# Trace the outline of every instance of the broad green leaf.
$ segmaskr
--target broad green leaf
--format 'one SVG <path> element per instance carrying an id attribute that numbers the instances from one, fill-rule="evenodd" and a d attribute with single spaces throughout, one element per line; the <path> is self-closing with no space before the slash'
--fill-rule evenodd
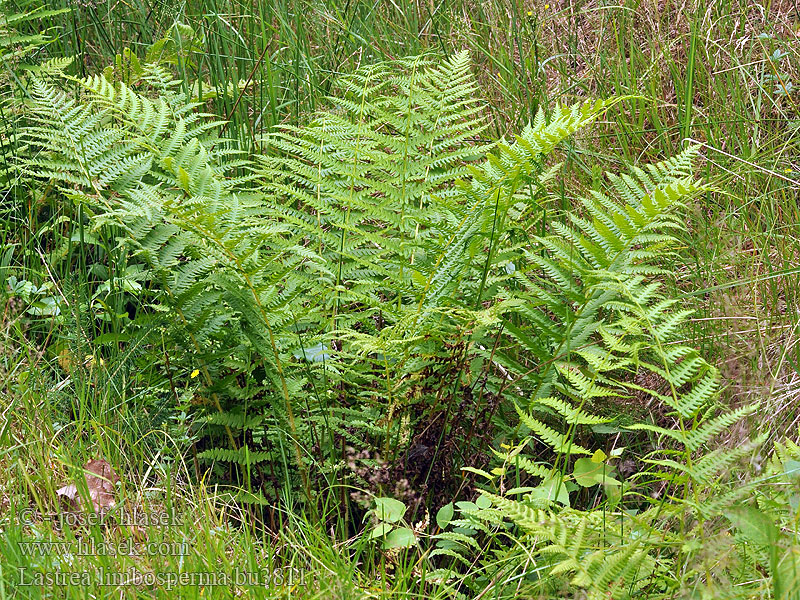
<path id="1" fill-rule="evenodd" d="M 620 485 L 620 482 L 615 479 L 611 476 L 611 468 L 603 462 L 599 463 L 590 458 L 580 458 L 575 463 L 573 474 L 576 482 L 583 487 L 591 487 L 598 484 L 611 485 Z"/>
<path id="2" fill-rule="evenodd" d="M 392 530 L 394 526 L 390 524 L 385 522 L 381 522 L 374 528 L 370 534 L 369 539 L 373 539 L 384 536 Z"/>
<path id="3" fill-rule="evenodd" d="M 400 548 L 408 548 L 414 546 L 416 543 L 416 537 L 413 530 L 405 527 L 395 529 L 388 534 L 385 539 L 383 545 L 383 549 Z"/>
<path id="4" fill-rule="evenodd" d="M 404 503 L 395 499 L 386 497 L 375 497 L 376 508 L 373 510 L 379 520 L 389 523 L 394 523 L 402 519 L 406 511 L 406 507 Z"/>
<path id="5" fill-rule="evenodd" d="M 565 506 L 570 507 L 569 493 L 564 482 L 555 477 L 544 481 L 530 493 L 533 499 L 545 499 L 558 502 Z"/>
<path id="6" fill-rule="evenodd" d="M 477 497 L 475 504 L 482 509 L 486 509 L 490 508 L 492 504 L 490 499 L 483 495 Z"/>
<path id="7" fill-rule="evenodd" d="M 608 502 L 611 507 L 615 507 L 621 499 L 622 495 L 622 490 L 620 485 L 609 485 L 604 485 L 604 489 Z"/>
<path id="8" fill-rule="evenodd" d="M 740 532 L 743 536 L 756 545 L 764 546 L 768 546 L 776 542 L 779 534 L 778 529 L 770 517 L 756 507 L 745 505 L 731 508 L 725 511 L 725 515 Z"/>
<path id="9" fill-rule="evenodd" d="M 454 506 L 452 502 L 440 508 L 436 515 L 436 522 L 440 529 L 445 529 L 452 519 L 454 515 Z"/>

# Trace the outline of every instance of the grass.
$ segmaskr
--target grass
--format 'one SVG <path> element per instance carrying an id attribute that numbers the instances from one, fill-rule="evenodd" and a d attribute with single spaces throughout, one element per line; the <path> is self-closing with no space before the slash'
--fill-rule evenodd
<path id="1" fill-rule="evenodd" d="M 193 467 L 184 462 L 173 440 L 157 440 L 161 451 L 153 454 L 146 437 L 158 435 L 154 430 L 137 439 L 107 394 L 81 400 L 76 410 L 86 415 L 69 424 L 54 420 L 61 402 L 48 381 L 45 390 L 29 379 L 25 384 L 26 393 L 10 395 L 11 404 L 4 408 L 3 450 L 0 465 L 4 474 L 13 474 L 14 479 L 3 479 L 0 496 L 5 523 L 0 549 L 0 598 L 49 598 L 56 589 L 60 598 L 111 597 L 122 593 L 131 598 L 190 598 L 223 597 L 245 588 L 252 598 L 346 598 L 391 597 L 411 581 L 398 582 L 361 572 L 361 563 L 375 564 L 374 547 L 363 539 L 335 541 L 318 521 L 310 522 L 289 509 L 274 514 L 272 533 L 254 525 L 254 515 L 232 500 L 231 490 L 193 481 Z M 81 519 L 81 513 L 64 513 L 55 489 L 70 481 L 88 459 L 105 456 L 122 476 L 113 518 L 100 524 Z M 397 564 L 397 569 L 411 569 L 413 565 Z M 22 527 L 8 527 L 13 520 Z M 285 506 L 292 507 L 291 495 Z"/>
<path id="2" fill-rule="evenodd" d="M 688 341 L 722 369 L 723 403 L 736 407 L 755 397 L 767 403 L 745 427 L 728 432 L 731 446 L 766 430 L 772 438 L 798 438 L 800 382 L 800 203 L 800 96 L 788 86 L 800 69 L 800 15 L 790 2 L 748 2 L 600 0 L 536 3 L 515 0 L 375 1 L 204 0 L 119 2 L 51 0 L 46 7 L 65 10 L 28 26 L 48 32 L 52 40 L 33 58 L 74 57 L 76 73 L 91 74 L 111 64 L 127 47 L 141 55 L 178 21 L 189 26 L 172 42 L 197 49 L 174 66 L 186 81 L 206 81 L 209 111 L 227 118 L 226 132 L 251 153 L 269 152 L 264 137 L 279 124 L 302 124 L 325 100 L 337 75 L 375 61 L 432 51 L 448 55 L 469 48 L 481 90 L 489 101 L 491 139 L 517 132 L 540 108 L 579 98 L 634 94 L 640 98 L 617 106 L 580 146 L 565 148 L 563 159 L 583 175 L 576 185 L 585 189 L 600 176 L 596 164 L 610 170 L 675 153 L 689 138 L 703 143 L 703 174 L 716 188 L 691 208 L 684 264 L 674 264 L 674 288 L 695 312 Z M 35 330 L 20 307 L 9 301 L 0 316 L 0 598 L 117 597 L 122 593 L 117 586 L 7 586 L 19 572 L 48 572 L 65 554 L 21 555 L 20 541 L 132 540 L 188 544 L 188 555 L 73 557 L 75 571 L 101 567 L 107 572 L 218 572 L 291 572 L 303 581 L 248 588 L 253 597 L 329 598 L 444 597 L 446 585 L 424 581 L 420 555 L 395 564 L 364 541 L 331 534 L 340 489 L 330 488 L 329 512 L 312 521 L 284 507 L 273 510 L 273 534 L 252 525 L 253 518 L 223 490 L 196 480 L 194 465 L 180 436 L 181 420 L 161 413 L 142 398 L 130 398 L 130 352 L 110 341 L 105 364 L 93 363 L 79 313 L 61 331 Z M 0 270 L 13 263 L 17 273 L 34 273 L 53 285 L 40 296 L 81 294 L 80 282 L 98 278 L 86 265 L 116 252 L 109 239 L 88 247 L 74 239 L 46 257 L 68 231 L 61 220 L 72 208 L 35 195 L 5 199 L 11 210 L 0 218 Z M 121 504 L 171 513 L 178 524 L 145 530 L 94 527 L 80 533 L 58 528 L 43 516 L 59 511 L 55 493 L 88 459 L 104 456 L 122 476 Z M 125 588 L 126 598 L 193 598 L 235 595 L 228 587 L 191 586 L 178 591 L 145 582 Z M 32 526 L 15 528 L 8 525 L 25 505 L 34 507 Z M 58 387 L 67 362 L 77 397 L 68 396 Z M 472 597 L 489 598 L 499 587 L 489 580 Z M 181 395 L 183 373 L 161 382 Z M 573 202 L 574 188 L 560 192 L 562 206 Z M 61 342 L 41 346 L 29 341 L 37 337 Z M 145 409 L 130 409 L 137 399 Z"/>

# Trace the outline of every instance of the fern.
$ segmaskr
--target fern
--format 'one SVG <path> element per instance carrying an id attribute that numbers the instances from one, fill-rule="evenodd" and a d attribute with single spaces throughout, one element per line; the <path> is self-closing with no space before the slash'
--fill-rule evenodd
<path id="1" fill-rule="evenodd" d="M 212 367 L 202 369 L 208 386 L 220 376 L 225 363 L 214 357 L 234 349 L 246 360 L 252 348 L 266 364 L 265 375 L 271 382 L 272 408 L 277 410 L 279 397 L 283 404 L 279 412 L 296 437 L 297 431 L 289 388 L 293 386 L 282 369 L 287 357 L 281 355 L 279 332 L 287 336 L 287 324 L 293 321 L 298 284 L 275 287 L 299 264 L 313 262 L 313 256 L 299 250 L 292 235 L 284 227 L 265 218 L 263 204 L 238 194 L 236 188 L 242 181 L 222 177 L 228 152 L 216 150 L 221 140 L 205 134 L 214 128 L 175 97 L 152 101 L 122 84 L 111 84 L 101 76 L 80 81 L 85 93 L 80 102 L 38 80 L 32 82 L 31 118 L 38 123 L 25 131 L 25 140 L 41 150 L 21 165 L 24 173 L 57 182 L 69 194 L 93 210 L 94 226 L 113 230 L 122 250 L 147 265 L 149 280 L 161 290 L 160 302 L 174 312 L 174 322 L 190 340 L 188 351 Z M 239 451 L 228 420 L 222 419 L 233 453 Z M 225 411 L 217 393 L 211 393 L 217 411 Z M 303 472 L 298 447 L 297 462 Z"/>
<path id="2" fill-rule="evenodd" d="M 278 218 L 292 223 L 299 235 L 333 267 L 331 275 L 318 283 L 334 291 L 326 295 L 332 330 L 349 326 L 349 311 L 340 310 L 343 305 L 364 304 L 373 309 L 382 309 L 396 300 L 399 310 L 419 295 L 417 269 L 428 249 L 425 244 L 453 234 L 450 212 L 454 208 L 455 182 L 468 174 L 465 163 L 485 150 L 470 143 L 485 127 L 480 116 L 483 107 L 475 99 L 475 86 L 466 52 L 436 66 L 425 56 L 370 67 L 338 81 L 338 95 L 329 99 L 334 109 L 317 115 L 312 125 L 301 128 L 287 127 L 270 139 L 274 155 L 262 158 L 259 172 L 266 193 L 279 197 Z"/>
<path id="3" fill-rule="evenodd" d="M 590 101 L 539 112 L 520 135 L 488 146 L 480 139 L 486 128 L 466 52 L 443 61 L 423 56 L 372 65 L 339 79 L 325 109 L 305 125 L 282 127 L 269 138 L 268 153 L 251 162 L 218 133 L 222 122 L 187 95 L 165 67 L 127 54 L 124 58 L 137 66 L 135 80 L 118 81 L 116 69 L 83 80 L 62 75 L 56 63 L 30 82 L 25 114 L 30 123 L 19 138 L 30 150 L 18 167 L 31 184 L 55 187 L 65 200 L 79 204 L 92 232 L 113 240 L 119 275 L 106 289 L 135 282 L 156 344 L 167 347 L 179 369 L 203 374 L 191 394 L 198 458 L 241 479 L 282 462 L 285 443 L 293 446 L 295 467 L 310 505 L 315 505 L 311 478 L 341 471 L 345 444 L 368 449 L 374 462 L 400 457 L 415 442 L 442 450 L 454 430 L 460 431 L 462 461 L 469 461 L 471 438 L 495 431 L 505 444 L 492 467 L 467 469 L 492 489 L 474 502 L 458 503 L 459 515 L 435 535 L 430 557 L 454 597 L 478 585 L 456 573 L 490 556 L 510 581 L 524 577 L 532 560 L 540 577 L 530 585 L 539 592 L 566 582 L 595 598 L 678 593 L 678 579 L 668 575 L 683 557 L 686 530 L 701 534 L 706 520 L 724 518 L 727 509 L 764 480 L 709 498 L 706 493 L 753 447 L 715 448 L 716 438 L 757 410 L 757 404 L 722 412 L 717 405 L 719 374 L 696 350 L 678 341 L 689 314 L 661 283 L 685 226 L 680 209 L 695 195 L 709 189 L 692 178 L 695 146 L 664 162 L 608 176 L 606 187 L 589 191 L 570 212 L 551 209 L 548 187 L 562 168 L 553 159 L 559 144 L 622 100 Z M 642 458 L 646 468 L 626 481 L 614 467 L 620 452 L 596 450 L 596 435 L 607 426 L 621 434 L 657 437 L 659 449 Z M 607 410 L 634 397 L 655 403 L 664 414 L 657 422 L 614 422 Z M 767 477 L 786 478 L 797 448 L 781 447 Z M 788 524 L 790 500 L 765 493 L 758 502 L 781 506 L 782 523 Z M 432 491 L 433 458 L 413 485 Z M 753 544 L 742 554 L 765 564 L 765 551 Z M 310 475 L 311 453 L 319 454 L 319 469 Z M 647 494 L 663 493 L 661 505 Z M 482 581 L 490 587 L 504 577 Z"/>
<path id="4" fill-rule="evenodd" d="M 639 518 L 613 517 L 615 535 L 596 512 L 558 508 L 558 503 L 569 504 L 566 482 L 596 483 L 579 459 L 570 474 L 571 456 L 592 455 L 592 450 L 579 442 L 581 429 L 606 421 L 592 410 L 637 393 L 648 395 L 671 411 L 678 424 L 674 429 L 650 424 L 631 425 L 630 429 L 651 431 L 674 444 L 674 448 L 656 452 L 646 459 L 655 469 L 639 473 L 637 478 L 660 477 L 677 487 L 671 491 L 691 503 L 727 469 L 753 448 L 706 450 L 715 437 L 755 410 L 754 405 L 716 415 L 712 409 L 719 387 L 717 373 L 694 349 L 674 342 L 690 312 L 679 308 L 651 276 L 664 273 L 663 260 L 678 243 L 674 235 L 684 229 L 678 212 L 686 200 L 705 189 L 691 178 L 691 164 L 698 151 L 692 146 L 676 158 L 621 176 L 609 175 L 609 191 L 596 191 L 580 201 L 584 214 L 570 213 L 549 223 L 549 235 L 530 236 L 536 245 L 517 250 L 513 268 L 496 288 L 503 299 L 503 327 L 508 339 L 493 360 L 516 375 L 511 386 L 520 423 L 515 433 L 526 437 L 513 453 L 497 454 L 504 464 L 493 472 L 502 479 L 516 472 L 535 478 L 536 485 L 509 489 L 506 496 L 489 496 L 500 513 L 538 540 L 526 544 L 537 548 L 537 555 L 554 559 L 549 568 L 550 577 L 570 576 L 572 584 L 587 589 L 590 597 L 630 597 L 654 582 L 648 578 L 657 568 L 653 548 L 671 537 L 664 515 L 648 511 Z M 489 159 L 486 169 L 499 181 L 515 181 L 527 174 L 542 173 L 541 157 L 532 162 L 514 147 L 509 151 L 501 146 L 502 157 Z M 635 543 L 601 544 L 628 527 L 650 532 Z M 552 466 L 536 462 L 518 452 L 534 444 L 551 450 Z M 660 384 L 656 390 L 633 383 L 634 376 L 650 372 Z M 602 455 L 598 462 L 608 474 L 605 493 L 619 485 Z M 544 120 L 532 127 L 546 130 Z M 551 544 L 541 548 L 540 537 Z"/>

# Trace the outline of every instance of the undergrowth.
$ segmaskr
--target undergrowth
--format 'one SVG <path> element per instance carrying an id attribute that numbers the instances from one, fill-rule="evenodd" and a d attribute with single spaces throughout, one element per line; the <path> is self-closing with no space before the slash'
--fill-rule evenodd
<path id="1" fill-rule="evenodd" d="M 729 181 L 699 177 L 697 163 L 710 164 L 709 143 L 691 140 L 691 78 L 681 119 L 684 140 L 670 158 L 629 166 L 624 146 L 613 161 L 595 160 L 586 133 L 599 128 L 628 136 L 614 116 L 643 106 L 640 93 L 562 103 L 538 90 L 528 124 L 492 142 L 492 114 L 467 51 L 374 61 L 326 80 L 308 110 L 255 136 L 238 108 L 258 69 L 232 87 L 198 64 L 197 30 L 175 22 L 151 46 L 119 48 L 106 64 L 40 55 L 65 40 L 26 34 L 32 20 L 66 18 L 56 9 L 5 17 L 2 49 L 10 77 L 3 79 L 4 189 L 0 273 L 3 397 L 0 509 L 0 597 L 80 597 L 80 589 L 145 597 L 221 595 L 472 598 L 553 597 L 622 598 L 798 598 L 797 526 L 800 456 L 793 433 L 750 425 L 775 404 L 771 393 L 731 403 L 720 370 L 691 337 L 698 290 L 674 276 L 686 269 L 697 233 L 691 217 L 709 198 L 730 195 Z M 100 525 L 63 524 L 66 480 L 105 517 Z M 82 487 L 87 459 L 101 457 L 123 474 L 101 497 Z M 128 526 L 115 512 L 122 508 L 169 515 L 167 527 Z M 74 544 L 128 541 L 130 553 L 74 552 Z M 136 575 L 106 587 L 96 574 L 125 572 Z M 52 589 L 53 576 L 67 572 L 77 579 Z"/>

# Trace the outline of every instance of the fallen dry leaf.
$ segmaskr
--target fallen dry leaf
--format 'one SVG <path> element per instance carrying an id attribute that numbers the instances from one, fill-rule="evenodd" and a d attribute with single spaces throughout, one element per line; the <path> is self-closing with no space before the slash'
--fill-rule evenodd
<path id="1" fill-rule="evenodd" d="M 116 502 L 114 497 L 115 485 L 120 479 L 108 462 L 103 459 L 88 461 L 84 467 L 84 474 L 92 506 L 94 512 L 103 512 L 115 506 Z M 59 488 L 56 492 L 58 496 L 65 498 L 74 510 L 83 510 L 78 489 L 74 483 Z"/>

